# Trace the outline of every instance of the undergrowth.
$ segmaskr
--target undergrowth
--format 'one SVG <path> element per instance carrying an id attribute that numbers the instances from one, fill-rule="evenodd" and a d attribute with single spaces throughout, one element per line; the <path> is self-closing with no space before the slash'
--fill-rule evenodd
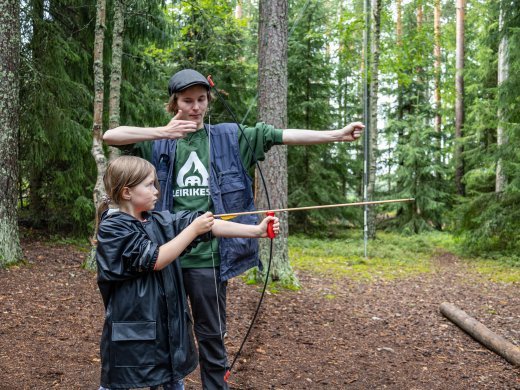
<path id="1" fill-rule="evenodd" d="M 424 233 L 417 235 L 401 235 L 396 233 L 378 232 L 376 240 L 368 240 L 367 255 L 365 259 L 363 237 L 358 233 L 347 233 L 343 237 L 334 239 L 312 238 L 301 235 L 296 235 L 289 237 L 289 258 L 294 269 L 309 271 L 319 275 L 338 278 L 347 277 L 356 280 L 370 281 L 382 279 L 387 280 L 403 278 L 429 273 L 434 270 L 431 260 L 435 255 L 444 252 L 453 253 L 468 264 L 469 268 L 487 279 L 499 282 L 520 282 L 520 266 L 506 256 L 494 259 L 470 258 L 465 258 L 457 242 L 450 233 L 432 232 Z"/>

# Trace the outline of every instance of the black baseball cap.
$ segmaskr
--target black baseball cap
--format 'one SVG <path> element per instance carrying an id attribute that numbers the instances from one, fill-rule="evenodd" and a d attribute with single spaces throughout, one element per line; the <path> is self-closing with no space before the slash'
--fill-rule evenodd
<path id="1" fill-rule="evenodd" d="M 185 90 L 185 89 L 195 85 L 201 85 L 205 87 L 209 90 L 210 89 L 210 85 L 207 79 L 200 73 L 192 69 L 184 69 L 174 74 L 170 79 L 168 85 L 168 92 L 170 97 L 174 93 L 179 92 Z"/>

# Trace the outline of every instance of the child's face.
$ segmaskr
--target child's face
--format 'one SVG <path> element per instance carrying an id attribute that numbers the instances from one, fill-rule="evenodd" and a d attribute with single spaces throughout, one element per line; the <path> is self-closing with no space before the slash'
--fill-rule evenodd
<path id="1" fill-rule="evenodd" d="M 129 189 L 130 198 L 130 202 L 132 205 L 135 212 L 139 213 L 145 211 L 149 211 L 154 209 L 158 196 L 159 191 L 155 186 L 155 175 L 152 171 L 142 182 L 135 186 Z"/>

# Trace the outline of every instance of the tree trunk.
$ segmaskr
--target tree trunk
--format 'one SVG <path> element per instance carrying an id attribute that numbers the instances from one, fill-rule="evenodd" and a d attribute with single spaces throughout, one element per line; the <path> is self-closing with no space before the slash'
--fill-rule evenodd
<path id="1" fill-rule="evenodd" d="M 47 39 L 44 32 L 44 0 L 34 0 L 29 3 L 32 10 L 31 15 L 32 38 L 30 41 L 30 51 L 32 59 L 32 65 L 36 73 L 42 75 L 45 71 L 42 67 L 46 53 L 45 50 Z M 27 172 L 29 188 L 28 189 L 30 214 L 32 222 L 31 225 L 37 228 L 41 228 L 46 223 L 45 220 L 47 216 L 45 212 L 46 208 L 44 199 L 41 195 L 39 189 L 43 188 L 43 178 L 40 170 L 34 167 Z"/>
<path id="2" fill-rule="evenodd" d="M 417 12 L 416 16 L 417 28 L 418 33 L 420 33 L 422 28 L 423 22 L 424 17 L 423 6 L 421 1 L 420 0 L 417 6 Z"/>
<path id="3" fill-rule="evenodd" d="M 238 0 L 235 9 L 235 18 L 237 19 L 241 19 L 243 18 L 243 14 L 242 1 Z"/>
<path id="4" fill-rule="evenodd" d="M 416 111 L 418 111 L 420 104 L 427 101 L 426 92 L 425 80 L 424 69 L 424 63 L 421 57 L 418 61 L 418 66 L 416 67 L 417 81 L 416 83 L 418 88 L 417 91 L 416 107 Z M 417 1 L 416 24 L 416 35 L 419 39 L 423 39 L 422 34 L 423 27 L 424 15 L 423 5 L 421 0 Z"/>
<path id="5" fill-rule="evenodd" d="M 20 3 L 14 0 L 0 0 L 0 126 L 0 187 L 2 191 L 0 198 L 0 267 L 19 261 L 22 256 L 19 238 L 17 215 L 17 205 L 19 174 L 18 169 L 19 101 L 20 27 L 19 23 Z"/>
<path id="6" fill-rule="evenodd" d="M 435 113 L 435 130 L 439 135 L 439 141 L 440 139 L 442 119 L 440 111 L 441 105 L 440 83 L 441 63 L 441 36 L 440 27 L 441 7 L 440 0 L 435 0 L 434 5 L 434 91 Z M 440 151 L 440 144 L 439 149 Z"/>
<path id="7" fill-rule="evenodd" d="M 258 116 L 260 120 L 282 129 L 287 127 L 287 71 L 288 29 L 287 0 L 259 0 L 259 11 L 258 95 Z M 287 151 L 286 146 L 275 146 L 267 155 L 266 160 L 260 164 L 266 183 L 272 208 L 287 208 Z M 279 215 L 281 232 L 274 242 L 271 276 L 273 280 L 277 280 L 285 284 L 296 284 L 296 278 L 289 264 L 287 240 L 288 236 L 288 215 Z M 269 208 L 266 195 L 257 169 L 255 184 L 256 192 L 256 204 L 259 209 L 265 209 Z M 268 259 L 270 243 L 266 240 L 260 240 L 260 251 L 262 260 L 265 266 Z"/>
<path id="8" fill-rule="evenodd" d="M 397 0 L 396 5 L 396 13 L 397 11 L 396 20 L 396 42 L 398 47 L 401 48 L 402 46 L 402 0 Z"/>
<path id="9" fill-rule="evenodd" d="M 402 0 L 397 0 L 396 9 L 397 7 L 396 26 L 396 37 L 398 61 L 399 64 L 402 64 L 403 44 L 402 38 L 403 34 L 402 15 Z M 403 87 L 401 79 L 401 74 L 402 70 L 400 67 L 397 71 L 397 120 L 400 121 L 404 118 L 404 106 Z M 399 146 L 405 142 L 404 137 L 404 130 L 403 126 L 399 126 L 397 142 Z M 400 157 L 398 162 L 399 166 L 403 166 L 403 161 L 401 157 Z"/>
<path id="10" fill-rule="evenodd" d="M 504 19 L 505 17 L 503 8 L 501 6 L 499 20 L 499 29 L 502 35 L 498 51 L 498 98 L 499 100 L 497 136 L 497 147 L 499 151 L 509 142 L 505 132 L 504 125 L 506 118 L 500 99 L 502 95 L 500 92 L 501 86 L 509 77 L 509 47 L 507 34 L 504 30 Z M 506 187 L 507 179 L 503 170 L 503 160 L 499 157 L 497 161 L 496 170 L 496 178 L 495 193 L 502 193 Z"/>
<path id="11" fill-rule="evenodd" d="M 93 58 L 94 84 L 93 128 L 92 129 L 93 142 L 91 152 L 95 160 L 97 168 L 97 177 L 96 184 L 93 191 L 93 198 L 96 209 L 99 205 L 102 197 L 105 192 L 103 182 L 103 176 L 106 170 L 107 160 L 103 150 L 103 142 L 102 138 L 103 134 L 102 125 L 103 112 L 104 92 L 103 59 L 103 51 L 105 27 L 106 9 L 106 4 L 105 0 L 98 0 L 96 8 L 97 12 L 96 15 L 95 38 Z M 94 241 L 98 232 L 95 231 L 93 237 Z"/>
<path id="12" fill-rule="evenodd" d="M 440 305 L 440 310 L 443 315 L 458 326 L 483 345 L 501 356 L 513 365 L 520 366 L 520 348 L 507 341 L 506 339 L 492 332 L 485 326 L 452 304 L 445 302 Z"/>
<path id="13" fill-rule="evenodd" d="M 122 0 L 114 0 L 114 22 L 112 44 L 112 53 L 109 102 L 109 130 L 118 127 L 120 122 L 120 96 L 122 77 L 122 59 L 123 43 L 124 21 L 124 6 Z M 111 161 L 119 156 L 119 149 L 113 147 L 109 147 L 109 160 Z"/>
<path id="14" fill-rule="evenodd" d="M 464 16 L 465 0 L 457 0 L 456 7 L 456 88 L 455 119 L 455 149 L 454 153 L 455 165 L 455 181 L 457 192 L 460 196 L 465 196 L 465 187 L 463 182 L 464 170 L 463 148 L 462 141 L 464 122 L 464 41 Z"/>
<path id="15" fill-rule="evenodd" d="M 378 101 L 378 74 L 380 50 L 381 12 L 382 5 L 381 0 L 372 0 L 372 25 L 371 54 L 370 77 L 370 90 L 369 97 L 370 101 L 369 105 L 370 109 L 369 121 L 370 119 L 369 150 L 369 170 L 368 193 L 368 199 L 372 199 L 375 192 L 376 173 L 377 165 L 377 155 L 378 131 L 377 127 Z M 368 214 L 368 236 L 371 240 L 376 238 L 376 213 L 374 209 L 370 208 Z"/>

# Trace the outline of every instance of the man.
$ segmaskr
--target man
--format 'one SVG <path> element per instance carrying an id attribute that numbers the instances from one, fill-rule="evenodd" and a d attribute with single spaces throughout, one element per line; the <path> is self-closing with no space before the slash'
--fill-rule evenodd
<path id="1" fill-rule="evenodd" d="M 254 127 L 243 127 L 243 134 L 235 124 L 227 123 L 215 125 L 203 124 L 211 98 L 209 83 L 203 75 L 193 69 L 185 69 L 173 75 L 169 82 L 168 89 L 170 97 L 166 110 L 175 116 L 166 126 L 147 128 L 123 126 L 107 131 L 104 135 L 105 142 L 111 145 L 125 145 L 141 143 L 133 147 L 133 152 L 150 159 L 156 167 L 161 187 L 162 199 L 158 208 L 175 212 L 181 210 L 210 210 L 216 213 L 228 213 L 254 210 L 252 181 L 247 171 L 256 161 L 265 159 L 265 153 L 274 145 L 307 145 L 334 142 L 353 142 L 363 134 L 364 125 L 359 122 L 352 123 L 339 130 L 325 131 L 289 129 L 281 130 L 260 122 Z M 226 331 L 226 281 L 259 264 L 257 241 L 252 239 L 215 239 L 199 246 L 181 258 L 185 288 L 190 300 L 199 350 L 201 378 L 204 389 L 228 389 L 223 377 L 228 366 L 223 338 Z M 241 216 L 236 222 L 253 224 L 257 222 L 257 216 Z M 151 147 L 141 141 L 154 141 Z"/>

